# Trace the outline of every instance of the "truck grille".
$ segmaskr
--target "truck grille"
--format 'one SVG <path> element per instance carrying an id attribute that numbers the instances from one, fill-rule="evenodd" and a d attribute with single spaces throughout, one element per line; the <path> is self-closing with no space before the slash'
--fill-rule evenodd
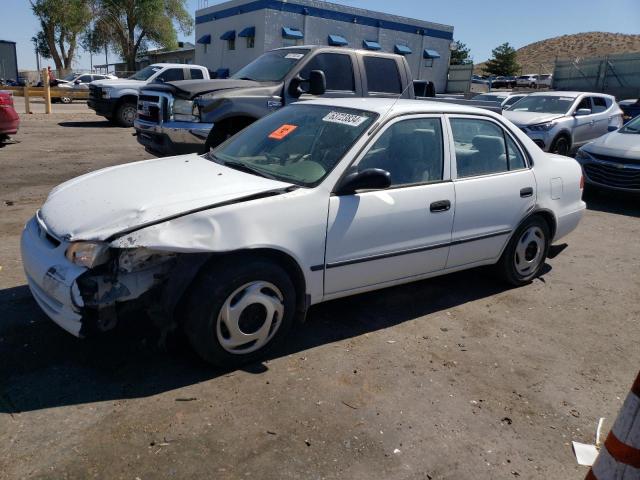
<path id="1" fill-rule="evenodd" d="M 168 113 L 168 98 L 158 95 L 153 95 L 141 93 L 138 98 L 137 112 L 139 118 L 146 121 L 160 124 L 167 119 Z"/>
<path id="2" fill-rule="evenodd" d="M 93 100 L 101 100 L 102 98 L 102 89 L 99 87 L 90 84 L 89 87 L 89 98 Z"/>
<path id="3" fill-rule="evenodd" d="M 583 165 L 587 177 L 594 182 L 611 187 L 627 189 L 640 190 L 640 168 L 637 166 L 630 167 L 625 164 L 619 163 L 615 165 L 625 165 L 622 167 L 600 163 L 588 163 Z"/>

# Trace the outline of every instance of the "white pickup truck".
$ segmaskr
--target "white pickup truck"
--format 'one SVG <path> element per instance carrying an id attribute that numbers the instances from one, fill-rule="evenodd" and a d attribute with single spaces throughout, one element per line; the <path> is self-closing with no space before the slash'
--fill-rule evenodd
<path id="1" fill-rule="evenodd" d="M 89 86 L 90 93 L 88 102 L 88 106 L 98 114 L 123 127 L 132 127 L 136 116 L 138 92 L 140 88 L 152 83 L 159 83 L 183 80 L 210 80 L 209 70 L 205 67 L 197 65 L 162 63 L 156 63 L 148 66 L 125 79 L 94 81 Z"/>

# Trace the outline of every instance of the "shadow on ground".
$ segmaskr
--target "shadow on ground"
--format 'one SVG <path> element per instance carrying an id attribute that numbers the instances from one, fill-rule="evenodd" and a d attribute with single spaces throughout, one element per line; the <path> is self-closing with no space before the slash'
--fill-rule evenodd
<path id="1" fill-rule="evenodd" d="M 105 127 L 116 128 L 117 126 L 107 120 L 98 120 L 96 121 L 67 121 L 59 122 L 58 125 L 62 127 L 85 128 L 103 128 Z"/>
<path id="2" fill-rule="evenodd" d="M 608 190 L 598 189 L 592 187 L 586 189 L 583 196 L 584 201 L 587 203 L 587 208 L 592 210 L 629 216 L 640 217 L 640 192 L 636 193 L 631 193 Z"/>
<path id="3" fill-rule="evenodd" d="M 0 412 L 15 413 L 59 406 L 116 399 L 145 397 L 215 378 L 229 372 L 214 369 L 198 359 L 181 336 L 175 335 L 167 349 L 158 348 L 158 333 L 151 325 L 151 321 L 143 316 L 129 319 L 113 331 L 96 338 L 80 340 L 61 330 L 40 311 L 25 285 L 0 291 L 0 359 Z M 295 326 L 284 349 L 271 357 L 279 357 L 386 328 L 504 291 L 509 288 L 484 269 L 477 269 L 325 303 L 312 308 L 305 324 Z M 246 367 L 247 372 L 258 373 L 265 371 L 269 365 L 259 363 Z"/>

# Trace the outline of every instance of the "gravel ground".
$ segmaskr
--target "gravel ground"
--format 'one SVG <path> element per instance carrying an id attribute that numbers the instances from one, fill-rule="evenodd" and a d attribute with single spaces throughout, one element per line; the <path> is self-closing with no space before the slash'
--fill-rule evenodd
<path id="1" fill-rule="evenodd" d="M 102 167 L 148 158 L 129 130 L 113 127 L 77 103 L 54 106 L 55 116 L 25 115 L 16 142 L 0 148 L 0 359 L 0 478 L 107 478 L 141 480 L 165 478 L 356 479 L 583 479 L 587 469 L 577 466 L 571 450 L 571 439 L 591 444 L 597 419 L 603 415 L 609 428 L 636 375 L 639 362 L 640 212 L 638 198 L 605 194 L 588 196 L 589 209 L 579 229 L 566 239 L 567 249 L 556 248 L 543 277 L 523 288 L 508 289 L 483 268 L 323 304 L 312 309 L 307 323 L 295 330 L 285 351 L 264 362 L 238 371 L 216 371 L 201 363 L 179 338 L 162 350 L 147 318 L 137 317 L 101 338 L 82 341 L 67 334 L 41 314 L 26 288 L 19 252 L 19 231 L 53 186 L 69 178 Z"/>

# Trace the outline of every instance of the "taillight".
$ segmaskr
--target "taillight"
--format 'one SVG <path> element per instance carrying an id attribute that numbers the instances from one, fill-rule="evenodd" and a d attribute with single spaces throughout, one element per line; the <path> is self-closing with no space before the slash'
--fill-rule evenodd
<path id="1" fill-rule="evenodd" d="M 584 188 L 585 183 L 584 176 L 585 175 L 581 175 L 580 184 L 580 189 L 583 190 Z"/>

